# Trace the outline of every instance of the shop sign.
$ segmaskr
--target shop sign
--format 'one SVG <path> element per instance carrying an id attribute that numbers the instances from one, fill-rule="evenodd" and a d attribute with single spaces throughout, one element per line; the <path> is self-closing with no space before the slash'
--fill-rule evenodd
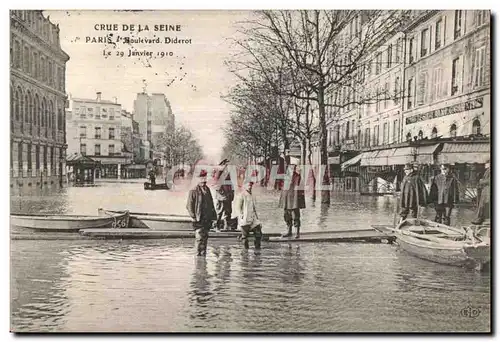
<path id="1" fill-rule="evenodd" d="M 485 100 L 481 97 L 469 101 L 446 107 L 432 111 L 415 115 L 411 117 L 406 118 L 406 124 L 413 124 L 422 121 L 428 120 L 445 116 L 476 109 L 483 107 L 483 100 Z"/>

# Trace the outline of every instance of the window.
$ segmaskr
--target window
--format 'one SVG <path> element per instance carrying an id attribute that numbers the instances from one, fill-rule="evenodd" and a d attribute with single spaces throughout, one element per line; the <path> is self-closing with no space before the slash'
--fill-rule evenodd
<path id="1" fill-rule="evenodd" d="M 378 146 L 379 144 L 379 125 L 375 125 L 374 128 L 373 142 L 373 146 Z"/>
<path id="2" fill-rule="evenodd" d="M 457 128 L 456 124 L 452 124 L 450 128 L 450 137 L 456 137 L 457 135 Z"/>
<path id="3" fill-rule="evenodd" d="M 431 137 L 431 138 L 435 139 L 433 138 L 437 138 L 437 129 L 435 126 L 432 130 Z"/>
<path id="4" fill-rule="evenodd" d="M 101 154 L 100 144 L 95 144 L 94 151 L 94 155 L 96 156 L 100 156 Z"/>
<path id="5" fill-rule="evenodd" d="M 32 146 L 33 145 L 29 144 L 27 146 L 27 167 L 29 176 L 31 176 L 32 166 Z"/>
<path id="6" fill-rule="evenodd" d="M 14 67 L 20 69 L 21 67 L 21 47 L 19 42 L 15 40 L 14 45 Z"/>
<path id="7" fill-rule="evenodd" d="M 30 52 L 28 47 L 24 47 L 23 66 L 23 70 L 28 73 L 30 72 Z"/>
<path id="8" fill-rule="evenodd" d="M 399 104 L 400 90 L 400 78 L 398 75 L 395 79 L 394 88 L 394 102 L 395 104 Z"/>
<path id="9" fill-rule="evenodd" d="M 462 10 L 456 10 L 455 13 L 454 32 L 454 39 L 458 39 L 461 36 L 462 32 Z"/>
<path id="10" fill-rule="evenodd" d="M 389 140 L 389 125 L 386 121 L 383 125 L 383 140 L 382 144 L 384 145 L 389 143 L 388 138 Z"/>
<path id="11" fill-rule="evenodd" d="M 348 121 L 346 122 L 345 135 L 345 139 L 350 139 L 350 122 Z"/>
<path id="12" fill-rule="evenodd" d="M 366 128 L 365 131 L 365 147 L 369 147 L 370 145 L 370 128 Z"/>
<path id="13" fill-rule="evenodd" d="M 484 46 L 475 51 L 474 60 L 473 74 L 474 80 L 474 87 L 481 86 L 483 85 L 484 79 L 484 70 L 486 58 L 486 54 L 485 53 L 486 51 Z"/>
<path id="14" fill-rule="evenodd" d="M 100 119 L 101 117 L 100 107 L 96 107 L 95 117 L 96 119 Z"/>
<path id="15" fill-rule="evenodd" d="M 440 19 L 436 22 L 435 31 L 435 48 L 436 50 L 440 48 L 442 43 L 441 39 L 443 26 L 443 21 L 444 20 Z"/>
<path id="16" fill-rule="evenodd" d="M 397 143 L 399 140 L 399 121 L 397 118 L 393 123 L 393 135 L 392 142 Z"/>
<path id="17" fill-rule="evenodd" d="M 80 138 L 87 138 L 87 127 L 83 125 L 84 126 L 80 126 Z"/>
<path id="18" fill-rule="evenodd" d="M 451 95 L 454 95 L 459 92 L 459 64 L 460 58 L 455 58 L 452 63 L 452 82 Z"/>
<path id="19" fill-rule="evenodd" d="M 409 39 L 409 62 L 410 64 L 413 63 L 415 58 L 414 53 L 414 39 L 413 37 Z"/>
<path id="20" fill-rule="evenodd" d="M 18 175 L 21 176 L 22 176 L 23 164 L 23 143 L 19 142 L 21 143 L 18 143 Z"/>
<path id="21" fill-rule="evenodd" d="M 413 80 L 411 77 L 408 81 L 407 91 L 408 95 L 407 104 L 407 109 L 411 109 L 413 105 L 412 101 L 413 101 L 412 97 L 413 97 L 412 91 L 413 85 Z"/>
<path id="22" fill-rule="evenodd" d="M 380 110 L 380 103 L 381 101 L 380 100 L 381 90 L 377 85 L 376 90 L 376 112 L 378 113 Z"/>
<path id="23" fill-rule="evenodd" d="M 418 105 L 422 105 L 426 103 L 427 83 L 427 74 L 426 72 L 422 72 L 420 76 L 420 83 L 418 89 Z"/>
<path id="24" fill-rule="evenodd" d="M 101 139 L 101 127 L 96 127 L 95 130 L 95 139 Z"/>
<path id="25" fill-rule="evenodd" d="M 395 55 L 395 62 L 398 63 L 400 62 L 401 51 L 402 47 L 402 42 L 401 38 L 398 38 L 397 41 Z"/>
<path id="26" fill-rule="evenodd" d="M 390 68 L 391 67 L 392 59 L 392 45 L 389 45 L 387 51 L 387 68 Z"/>
<path id="27" fill-rule="evenodd" d="M 481 124 L 479 120 L 477 119 L 476 118 L 473 122 L 472 127 L 472 134 L 479 135 L 481 134 Z"/>
<path id="28" fill-rule="evenodd" d="M 352 120 L 351 123 L 351 138 L 354 139 L 355 135 L 355 120 Z"/>
<path id="29" fill-rule="evenodd" d="M 439 67 L 440 68 L 435 68 L 433 72 L 433 80 L 434 78 L 433 84 L 433 88 L 432 95 L 436 100 L 441 98 L 442 94 L 442 74 L 443 70 Z"/>
<path id="30" fill-rule="evenodd" d="M 387 79 L 385 84 L 384 87 L 384 109 L 386 109 L 388 108 L 388 104 L 390 96 L 389 83 L 389 79 Z"/>
<path id="31" fill-rule="evenodd" d="M 48 154 L 47 146 L 43 146 L 43 169 L 46 170 L 47 170 L 47 152 Z"/>
<path id="32" fill-rule="evenodd" d="M 109 140 L 114 140 L 115 138 L 115 128 L 109 128 Z"/>
<path id="33" fill-rule="evenodd" d="M 35 52 L 33 54 L 33 69 L 32 76 L 36 78 L 38 77 L 39 68 L 38 63 L 38 54 L 39 53 Z"/>
<path id="34" fill-rule="evenodd" d="M 85 143 L 81 144 L 80 145 L 80 152 L 84 157 L 87 154 L 86 145 Z"/>
<path id="35" fill-rule="evenodd" d="M 429 48 L 429 29 L 427 28 L 421 32 L 421 57 L 423 57 L 427 55 Z"/>
<path id="36" fill-rule="evenodd" d="M 115 147 L 112 143 L 110 146 L 109 144 L 108 151 L 109 156 L 113 156 L 115 153 Z"/>
<path id="37" fill-rule="evenodd" d="M 37 172 L 40 168 L 40 147 L 41 146 L 37 145 L 35 147 L 35 165 Z"/>
<path id="38" fill-rule="evenodd" d="M 382 55 L 381 53 L 377 53 L 376 58 L 376 69 L 375 74 L 377 75 L 381 72 L 382 62 Z"/>
<path id="39" fill-rule="evenodd" d="M 487 19 L 487 11 L 478 10 L 476 13 L 476 22 L 477 26 L 481 26 L 482 24 L 486 23 Z"/>

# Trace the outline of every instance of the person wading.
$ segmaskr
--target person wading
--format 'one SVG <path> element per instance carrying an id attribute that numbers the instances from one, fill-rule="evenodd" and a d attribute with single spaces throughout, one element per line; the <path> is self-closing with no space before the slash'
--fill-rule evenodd
<path id="1" fill-rule="evenodd" d="M 222 184 L 225 182 L 221 178 L 229 162 L 229 159 L 225 159 L 218 165 L 224 168 L 218 172 L 218 184 L 216 188 L 216 198 L 217 202 L 216 207 L 217 217 L 217 221 L 216 225 L 218 230 L 230 230 L 229 220 L 231 220 L 232 212 L 232 203 L 234 199 L 234 190 L 232 184 Z M 226 183 L 231 180 L 229 173 L 225 179 Z"/>
<path id="2" fill-rule="evenodd" d="M 458 203 L 459 199 L 459 188 L 457 179 L 451 174 L 449 165 L 443 164 L 441 167 L 441 173 L 433 178 L 431 185 L 429 197 L 429 202 L 434 203 L 436 213 L 435 222 L 450 225 L 450 216 L 455 203 Z"/>
<path id="3" fill-rule="evenodd" d="M 282 190 L 279 201 L 279 207 L 284 209 L 284 220 L 287 226 L 287 231 L 282 234 L 282 237 L 288 237 L 292 236 L 292 224 L 296 230 L 296 234 L 295 238 L 300 238 L 300 228 L 301 224 L 300 215 L 300 209 L 305 209 L 305 197 L 304 190 L 299 190 L 298 187 L 301 180 L 301 176 L 296 170 L 296 165 L 293 165 L 293 171 L 291 176 L 287 174 L 287 177 L 291 177 L 291 181 L 284 183 L 285 188 Z"/>
<path id="4" fill-rule="evenodd" d="M 261 248 L 262 231 L 262 227 L 257 215 L 255 198 L 252 192 L 254 182 L 250 180 L 245 186 L 245 188 L 238 198 L 236 207 L 239 213 L 238 221 L 242 234 L 242 239 L 244 243 L 244 248 L 248 250 L 249 246 L 248 237 L 252 231 L 254 234 L 254 246 L 257 250 Z"/>
<path id="5" fill-rule="evenodd" d="M 482 177 L 479 181 L 478 188 L 478 194 L 480 189 L 480 194 L 478 203 L 478 207 L 475 219 L 470 223 L 477 225 L 482 224 L 486 219 L 490 218 L 490 161 L 488 160 L 485 164 L 486 169 Z"/>
<path id="6" fill-rule="evenodd" d="M 406 219 L 409 213 L 414 218 L 416 218 L 418 213 L 418 206 L 425 206 L 427 202 L 427 191 L 423 182 L 414 168 L 412 164 L 406 164 L 404 168 L 405 176 L 403 179 L 401 186 L 401 192 L 400 205 L 401 209 L 400 214 L 400 222 Z"/>
<path id="7" fill-rule="evenodd" d="M 205 256 L 206 254 L 207 244 L 210 230 L 213 222 L 217 217 L 215 210 L 211 193 L 209 188 L 206 184 L 207 180 L 207 171 L 202 170 L 199 175 L 197 186 L 188 192 L 187 210 L 192 219 L 194 220 L 193 225 L 195 232 L 196 248 L 198 256 Z"/>

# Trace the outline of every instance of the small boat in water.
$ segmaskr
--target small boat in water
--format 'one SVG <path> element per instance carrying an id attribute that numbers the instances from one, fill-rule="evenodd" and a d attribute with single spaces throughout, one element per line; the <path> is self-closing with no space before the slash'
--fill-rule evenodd
<path id="1" fill-rule="evenodd" d="M 154 185 L 149 182 L 145 182 L 144 185 L 144 189 L 147 190 L 167 190 L 171 189 L 169 188 L 167 183 L 163 183 L 155 184 Z"/>
<path id="2" fill-rule="evenodd" d="M 11 224 L 13 226 L 38 230 L 55 231 L 77 231 L 81 229 L 92 228 L 110 228 L 127 227 L 129 224 L 129 215 L 128 211 L 112 212 L 103 211 L 99 216 L 80 215 L 38 214 L 10 214 Z"/>
<path id="3" fill-rule="evenodd" d="M 154 230 L 169 231 L 193 231 L 192 221 L 193 222 L 192 218 L 186 215 L 159 214 L 155 213 L 146 213 L 130 212 L 128 228 L 145 228 Z M 102 212 L 117 213 L 122 212 L 120 211 L 105 210 L 99 207 L 99 216 Z"/>
<path id="4" fill-rule="evenodd" d="M 396 242 L 400 248 L 408 253 L 420 258 L 442 264 L 457 266 L 473 267 L 480 270 L 490 262 L 490 238 L 486 235 L 480 235 L 475 229 L 469 228 L 456 228 L 437 223 L 429 220 L 412 218 L 402 221 L 395 229 L 391 229 L 396 237 Z"/>

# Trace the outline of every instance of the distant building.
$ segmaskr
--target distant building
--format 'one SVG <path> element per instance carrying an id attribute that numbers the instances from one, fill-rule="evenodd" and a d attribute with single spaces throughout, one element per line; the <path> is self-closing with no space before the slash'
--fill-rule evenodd
<path id="1" fill-rule="evenodd" d="M 142 178 L 146 177 L 145 165 L 145 161 L 141 155 L 141 139 L 139 131 L 139 126 L 138 122 L 134 120 L 134 115 L 122 109 L 121 118 L 121 139 L 124 151 L 132 154 L 132 164 L 126 165 L 125 168 L 126 171 L 125 178 Z"/>
<path id="2" fill-rule="evenodd" d="M 10 14 L 10 119 L 11 145 L 10 165 L 11 175 L 11 186 L 32 186 L 48 184 L 62 184 L 65 173 L 66 146 L 65 135 L 65 104 L 66 100 L 65 85 L 65 66 L 70 57 L 61 49 L 59 37 L 59 27 L 43 16 L 42 11 L 38 10 L 12 10 Z"/>
<path id="3" fill-rule="evenodd" d="M 67 123 L 67 131 L 68 155 L 80 153 L 91 158 L 96 161 L 100 162 L 100 168 L 96 169 L 96 173 L 95 178 L 119 178 L 124 176 L 125 172 L 123 166 L 131 163 L 132 157 L 132 153 L 123 152 L 123 144 L 121 138 L 121 119 L 122 109 L 119 103 L 106 100 L 102 100 L 100 91 L 96 93 L 96 99 L 72 98 L 69 99 L 69 106 L 66 117 Z"/>

